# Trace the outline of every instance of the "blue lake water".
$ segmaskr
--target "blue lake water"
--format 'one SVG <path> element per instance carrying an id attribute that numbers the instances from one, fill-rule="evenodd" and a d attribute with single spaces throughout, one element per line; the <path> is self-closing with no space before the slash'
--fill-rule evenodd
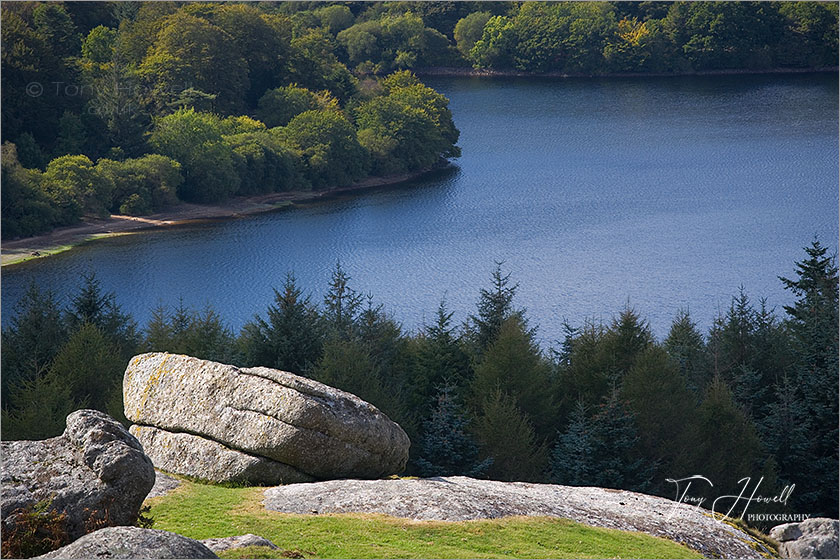
<path id="1" fill-rule="evenodd" d="M 704 332 L 742 285 L 755 302 L 761 297 L 778 310 L 792 300 L 776 277 L 794 275 L 794 265 L 815 235 L 834 250 L 838 237 L 838 76 L 814 75 L 617 79 L 505 79 L 427 78 L 426 83 L 449 96 L 463 153 L 452 168 L 402 186 L 249 218 L 160 230 L 95 242 L 63 254 L 2 270 L 2 322 L 7 325 L 16 303 L 30 282 L 55 290 L 64 301 L 78 288 L 81 273 L 94 269 L 106 289 L 143 325 L 156 305 L 183 302 L 192 307 L 213 306 L 234 330 L 266 307 L 288 271 L 294 272 L 302 288 L 320 300 L 337 259 L 351 275 L 353 288 L 370 294 L 410 331 L 431 320 L 443 297 L 459 322 L 475 311 L 479 288 L 487 286 L 497 260 L 519 285 L 517 303 L 526 309 L 545 346 L 562 336 L 563 320 L 577 326 L 588 320 L 608 322 L 628 304 L 649 321 L 656 336 L 663 337 L 678 310 L 687 308 Z"/>

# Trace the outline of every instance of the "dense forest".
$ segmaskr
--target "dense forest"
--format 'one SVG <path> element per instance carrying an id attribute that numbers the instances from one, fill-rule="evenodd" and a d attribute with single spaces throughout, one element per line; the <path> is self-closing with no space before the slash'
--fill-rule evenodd
<path id="1" fill-rule="evenodd" d="M 177 201 L 218 202 L 231 196 L 338 187 L 371 175 L 385 175 L 425 169 L 458 154 L 458 133 L 444 97 L 423 85 L 413 74 L 433 67 L 597 75 L 613 73 L 679 73 L 714 70 L 807 69 L 837 65 L 838 8 L 835 2 L 554 2 L 270 2 L 246 3 L 139 2 L 9 2 L 2 4 L 2 235 L 7 238 L 32 235 L 91 216 L 152 213 Z"/>
<path id="2" fill-rule="evenodd" d="M 787 485 L 795 485 L 786 506 L 793 513 L 834 516 L 838 506 L 838 268 L 826 248 L 814 240 L 791 278 L 779 278 L 793 298 L 780 317 L 761 300 L 756 305 L 742 289 L 706 333 L 700 332 L 687 311 L 676 316 L 665 340 L 655 340 L 646 322 L 632 309 L 624 309 L 608 324 L 566 325 L 566 337 L 549 349 L 539 348 L 536 327 L 516 304 L 517 285 L 500 264 L 478 296 L 475 314 L 458 323 L 442 301 L 431 322 L 418 332 L 408 334 L 383 308 L 354 286 L 338 264 L 322 303 L 313 302 L 290 274 L 276 290 L 274 301 L 235 334 L 212 309 L 158 308 L 142 330 L 92 274 L 83 279 L 76 295 L 65 305 L 33 285 L 2 333 L 2 422 L 4 439 L 41 439 L 61 433 L 66 413 L 81 407 L 97 408 L 123 420 L 121 378 L 130 357 L 142 351 L 170 351 L 243 366 L 261 365 L 295 372 L 360 395 L 405 427 L 412 443 L 408 475 L 428 476 L 459 474 L 503 480 L 522 480 L 631 489 L 676 498 L 676 488 L 666 480 L 701 474 L 714 482 L 715 488 L 693 487 L 692 495 L 738 495 L 743 477 L 750 477 L 762 496 L 775 496 Z M 749 513 L 761 512 L 761 504 L 752 504 Z"/>

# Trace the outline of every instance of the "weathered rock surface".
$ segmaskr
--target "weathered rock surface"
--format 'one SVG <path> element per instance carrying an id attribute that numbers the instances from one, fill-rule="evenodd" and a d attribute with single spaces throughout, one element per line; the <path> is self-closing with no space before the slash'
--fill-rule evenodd
<path id="1" fill-rule="evenodd" d="M 426 520 L 459 521 L 510 516 L 545 516 L 565 518 L 592 526 L 641 532 L 679 542 L 709 557 L 761 558 L 763 545 L 744 532 L 717 520 L 698 508 L 666 499 L 632 492 L 597 488 L 480 480 L 464 477 L 441 477 L 428 479 L 352 480 L 330 481 L 269 488 L 264 492 L 266 508 L 274 511 L 304 514 L 341 513 L 380 513 L 396 517 Z"/>
<path id="2" fill-rule="evenodd" d="M 229 537 L 203 539 L 200 542 L 216 553 L 230 549 L 243 548 L 251 546 L 262 546 L 274 549 L 280 548 L 267 539 L 253 534 L 242 535 Z"/>
<path id="3" fill-rule="evenodd" d="M 780 542 L 779 555 L 785 558 L 840 558 L 840 547 L 838 541 L 838 532 L 840 528 L 840 521 L 826 518 L 813 518 L 797 523 L 789 523 L 773 527 L 768 535 Z"/>
<path id="4" fill-rule="evenodd" d="M 71 539 L 75 539 L 96 527 L 130 524 L 134 522 L 144 499 L 154 484 L 155 474 L 151 460 L 145 455 L 139 442 L 120 424 L 105 414 L 94 410 L 79 410 L 68 415 L 63 435 L 41 441 L 18 441 L 2 442 L 2 525 L 4 534 L 15 526 L 18 509 L 34 506 L 41 502 L 49 502 L 49 510 L 66 513 L 66 531 Z"/>
<path id="5" fill-rule="evenodd" d="M 182 559 L 201 559 L 218 558 L 214 552 L 200 542 L 171 532 L 127 526 L 101 529 L 84 536 L 72 543 L 37 558 L 103 558 L 126 559 L 134 558 L 163 559 L 177 558 Z"/>
<path id="6" fill-rule="evenodd" d="M 165 495 L 177 488 L 180 484 L 180 481 L 156 469 L 155 473 L 156 475 L 155 482 L 151 490 L 146 497 L 146 499 L 160 497 Z"/>
<path id="7" fill-rule="evenodd" d="M 320 479 L 349 477 L 374 478 L 402 471 L 407 460 L 409 441 L 404 431 L 375 407 L 351 394 L 293 374 L 267 368 L 241 368 L 179 355 L 152 353 L 137 356 L 130 362 L 124 377 L 124 399 L 126 416 L 135 424 L 154 427 L 173 433 L 187 433 L 216 442 L 228 448 L 288 465 L 306 475 Z M 160 453 L 150 447 L 146 451 L 155 457 Z M 166 468 L 180 474 L 180 469 Z"/>
<path id="8" fill-rule="evenodd" d="M 133 425 L 129 431 L 138 439 L 157 468 L 216 482 L 237 482 L 269 485 L 308 482 L 314 479 L 283 463 L 235 450 L 217 442 L 187 433 L 175 433 L 148 426 Z"/>

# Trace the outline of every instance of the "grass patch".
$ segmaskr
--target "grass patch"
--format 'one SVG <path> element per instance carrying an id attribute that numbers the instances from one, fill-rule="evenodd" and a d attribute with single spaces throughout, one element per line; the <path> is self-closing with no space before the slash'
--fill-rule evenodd
<path id="1" fill-rule="evenodd" d="M 382 515 L 356 514 L 297 515 L 266 511 L 261 505 L 264 487 L 230 488 L 185 481 L 178 488 L 166 496 L 149 500 L 155 528 L 171 531 L 196 539 L 231 536 L 252 533 L 265 537 L 279 546 L 279 550 L 256 547 L 221 553 L 222 558 L 555 558 L 702 558 L 697 552 L 673 542 L 643 534 L 590 527 L 567 520 L 542 517 L 521 517 L 463 522 L 425 522 L 393 518 Z"/>

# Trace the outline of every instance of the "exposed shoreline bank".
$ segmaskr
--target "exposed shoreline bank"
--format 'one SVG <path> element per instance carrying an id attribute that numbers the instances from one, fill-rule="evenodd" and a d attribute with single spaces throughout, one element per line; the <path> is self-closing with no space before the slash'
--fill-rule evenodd
<path id="1" fill-rule="evenodd" d="M 467 77 L 517 77 L 540 78 L 629 78 L 662 77 L 716 76 L 737 75 L 784 74 L 836 73 L 840 70 L 839 66 L 832 67 L 800 68 L 743 69 L 695 71 L 679 72 L 622 72 L 599 74 L 552 72 L 539 73 L 513 70 L 480 69 L 465 67 L 441 67 L 419 68 L 411 70 L 418 76 Z"/>
<path id="2" fill-rule="evenodd" d="M 385 186 L 393 186 L 417 179 L 429 173 L 449 167 L 451 163 L 447 163 L 408 173 L 366 178 L 350 185 L 319 191 L 290 191 L 245 197 L 235 197 L 218 204 L 197 204 L 182 202 L 163 211 L 146 216 L 113 215 L 102 219 L 85 219 L 79 224 L 57 228 L 47 234 L 1 242 L 0 259 L 4 267 L 64 252 L 92 240 L 130 234 L 152 229 L 209 221 L 230 219 L 274 211 L 295 205 L 327 200 L 333 197 Z"/>

